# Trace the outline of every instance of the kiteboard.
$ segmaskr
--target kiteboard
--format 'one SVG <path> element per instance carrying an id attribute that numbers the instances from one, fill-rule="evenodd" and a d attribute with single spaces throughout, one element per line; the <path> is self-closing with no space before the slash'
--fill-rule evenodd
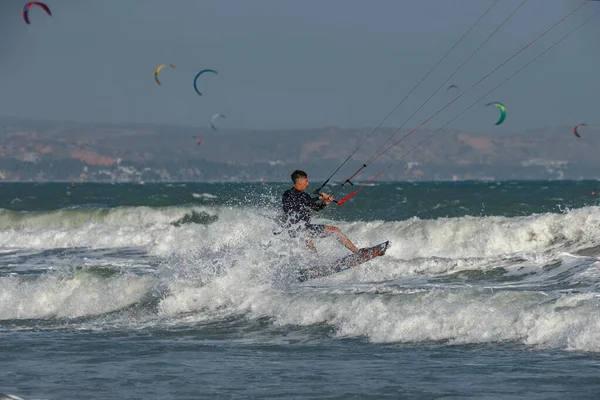
<path id="1" fill-rule="evenodd" d="M 299 271 L 298 280 L 302 282 L 312 279 L 328 276 L 348 269 L 359 265 L 376 257 L 384 255 L 390 244 L 388 240 L 380 244 L 371 247 L 359 249 L 358 253 L 346 256 L 330 264 L 317 266 L 304 269 Z"/>

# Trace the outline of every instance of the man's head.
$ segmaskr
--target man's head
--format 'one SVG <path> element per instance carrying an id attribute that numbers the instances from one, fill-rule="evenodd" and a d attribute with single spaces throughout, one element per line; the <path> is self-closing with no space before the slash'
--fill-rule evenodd
<path id="1" fill-rule="evenodd" d="M 299 170 L 295 170 L 291 175 L 291 178 L 294 184 L 294 188 L 295 188 L 300 191 L 304 191 L 308 186 L 308 183 L 309 185 L 307 174 L 303 171 Z"/>

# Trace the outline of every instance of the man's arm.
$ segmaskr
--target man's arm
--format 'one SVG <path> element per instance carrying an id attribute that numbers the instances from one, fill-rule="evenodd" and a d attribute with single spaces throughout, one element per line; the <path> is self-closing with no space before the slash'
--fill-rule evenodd
<path id="1" fill-rule="evenodd" d="M 282 197 L 283 210 L 285 214 L 287 214 L 291 211 L 293 210 L 293 200 L 290 195 L 288 191 L 285 191 Z"/>
<path id="2" fill-rule="evenodd" d="M 326 207 L 329 204 L 326 202 L 318 202 L 323 199 L 320 198 L 322 197 L 314 197 L 316 198 L 311 198 L 311 209 L 316 210 L 314 211 L 319 211 Z"/>

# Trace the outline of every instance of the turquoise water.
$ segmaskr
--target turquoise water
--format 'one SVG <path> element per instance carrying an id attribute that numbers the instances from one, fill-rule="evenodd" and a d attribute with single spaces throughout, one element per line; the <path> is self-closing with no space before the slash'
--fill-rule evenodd
<path id="1" fill-rule="evenodd" d="M 484 182 L 390 183 L 368 186 L 344 206 L 331 206 L 314 216 L 316 222 L 338 225 L 360 248 L 390 239 L 392 245 L 386 255 L 349 271 L 300 284 L 296 279 L 296 270 L 317 262 L 296 239 L 272 234 L 277 228 L 280 197 L 287 184 L 75 184 L 0 184 L 0 391 L 31 399 L 122 399 L 275 398 L 279 399 L 480 398 L 596 398 L 600 390 L 600 313 L 600 209 L 597 205 L 595 181 L 572 182 Z M 332 260 L 348 253 L 331 238 L 316 241 L 320 260 Z M 340 198 L 349 191 L 326 188 Z"/>

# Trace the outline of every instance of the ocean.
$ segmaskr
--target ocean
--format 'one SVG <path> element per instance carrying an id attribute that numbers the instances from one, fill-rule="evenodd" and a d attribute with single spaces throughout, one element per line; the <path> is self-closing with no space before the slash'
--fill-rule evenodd
<path id="1" fill-rule="evenodd" d="M 600 192 L 600 181 L 510 182 L 402 182 L 370 184 L 343 206 L 331 205 L 314 216 L 314 222 L 337 225 L 361 248 L 389 240 L 392 244 L 386 255 L 339 274 L 302 283 L 297 281 L 297 270 L 347 255 L 348 251 L 331 238 L 316 240 L 318 258 L 308 252 L 300 240 L 278 233 L 281 193 L 292 185 L 279 183 L 166 184 L 0 183 L 0 392 L 30 399 L 476 399 L 596 399 L 600 394 L 600 206 L 596 194 Z M 337 184 L 324 190 L 340 198 L 349 192 Z"/>

